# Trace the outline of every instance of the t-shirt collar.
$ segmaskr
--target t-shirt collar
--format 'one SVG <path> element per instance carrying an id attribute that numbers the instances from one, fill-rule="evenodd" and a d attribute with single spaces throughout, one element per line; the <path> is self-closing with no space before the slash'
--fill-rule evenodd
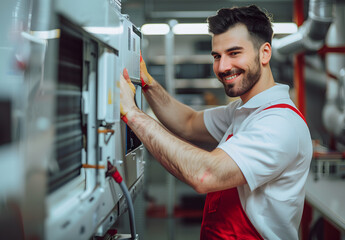
<path id="1" fill-rule="evenodd" d="M 253 97 L 246 103 L 240 106 L 238 109 L 243 108 L 258 108 L 273 101 L 278 100 L 284 98 L 289 98 L 289 86 L 287 85 L 276 83 L 276 85 L 258 94 Z"/>

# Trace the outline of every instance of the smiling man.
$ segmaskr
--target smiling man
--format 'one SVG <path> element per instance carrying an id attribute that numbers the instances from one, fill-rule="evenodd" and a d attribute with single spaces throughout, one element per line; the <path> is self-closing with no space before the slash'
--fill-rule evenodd
<path id="1" fill-rule="evenodd" d="M 130 87 L 131 83 L 127 75 L 121 79 L 121 91 L 122 117 L 156 159 L 173 175 L 191 186 L 199 193 L 207 193 L 201 230 L 200 239 L 298 239 L 298 229 L 302 214 L 305 194 L 304 187 L 312 155 L 312 145 L 309 131 L 303 115 L 298 111 L 289 97 L 289 87 L 275 83 L 270 67 L 272 30 L 269 18 L 255 6 L 244 7 L 218 10 L 217 15 L 208 18 L 209 29 L 212 34 L 212 55 L 214 59 L 213 69 L 228 96 L 241 98 L 226 106 L 222 106 L 204 111 L 198 112 L 172 98 L 150 75 L 143 60 L 141 62 L 141 73 L 144 95 L 161 123 L 157 122 L 138 109 L 133 101 L 134 95 Z M 198 143 L 208 147 L 211 151 L 198 148 Z"/>

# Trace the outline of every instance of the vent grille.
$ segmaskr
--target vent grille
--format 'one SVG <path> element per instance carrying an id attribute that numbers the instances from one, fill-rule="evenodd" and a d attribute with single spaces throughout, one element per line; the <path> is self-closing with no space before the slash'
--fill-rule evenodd
<path id="1" fill-rule="evenodd" d="M 0 145 L 3 145 L 11 142 L 12 139 L 11 134 L 11 102 L 9 101 L 0 101 Z"/>
<path id="2" fill-rule="evenodd" d="M 83 146 L 83 131 L 81 105 L 82 98 L 83 62 L 83 40 L 76 32 L 68 29 L 68 27 L 61 27 L 61 35 L 59 45 L 58 72 L 58 77 L 56 97 L 56 123 L 55 154 L 57 166 L 52 170 L 49 171 L 49 182 L 48 191 L 51 192 L 57 189 L 73 179 L 79 176 L 81 168 L 82 158 L 81 154 Z"/>

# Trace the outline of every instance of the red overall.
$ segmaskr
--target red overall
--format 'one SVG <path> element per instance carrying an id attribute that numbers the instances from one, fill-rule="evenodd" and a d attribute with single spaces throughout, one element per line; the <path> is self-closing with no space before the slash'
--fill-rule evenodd
<path id="1" fill-rule="evenodd" d="M 207 195 L 203 215 L 203 219 L 201 227 L 200 240 L 211 240 L 220 239 L 224 240 L 237 239 L 244 240 L 259 239 L 263 239 L 252 224 L 246 214 L 242 207 L 238 193 L 236 186 L 235 188 L 209 193 Z M 295 108 L 287 104 L 276 104 L 278 105 L 273 105 L 264 109 L 265 110 L 273 108 L 289 108 L 295 112 L 305 121 L 306 121 L 301 113 Z M 231 133 L 226 140 L 227 140 L 233 136 Z"/>

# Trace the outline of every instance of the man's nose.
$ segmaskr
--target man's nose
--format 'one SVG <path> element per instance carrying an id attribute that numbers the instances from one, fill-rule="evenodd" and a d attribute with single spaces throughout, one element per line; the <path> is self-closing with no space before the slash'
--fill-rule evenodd
<path id="1" fill-rule="evenodd" d="M 220 59 L 218 71 L 221 72 L 226 72 L 231 70 L 232 68 L 232 64 L 230 60 L 231 59 L 229 59 L 225 57 L 224 59 L 224 57 Z"/>

